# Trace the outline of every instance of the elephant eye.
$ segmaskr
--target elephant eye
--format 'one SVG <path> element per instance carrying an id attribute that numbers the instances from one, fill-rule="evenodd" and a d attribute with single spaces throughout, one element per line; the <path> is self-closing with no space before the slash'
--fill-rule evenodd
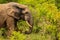
<path id="1" fill-rule="evenodd" d="M 28 14 L 28 12 L 25 13 Z"/>

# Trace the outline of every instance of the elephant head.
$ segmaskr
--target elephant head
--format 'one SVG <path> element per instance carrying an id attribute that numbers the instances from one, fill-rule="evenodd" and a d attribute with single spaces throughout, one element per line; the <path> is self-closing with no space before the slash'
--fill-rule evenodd
<path id="1" fill-rule="evenodd" d="M 22 19 L 26 21 L 29 26 L 29 31 L 25 31 L 27 32 L 24 32 L 28 34 L 32 32 L 33 25 L 33 21 L 32 16 L 30 12 L 30 11 L 27 6 L 21 4 L 15 3 L 9 3 L 9 6 L 11 6 L 9 9 L 10 13 L 9 11 L 8 15 L 18 20 Z"/>

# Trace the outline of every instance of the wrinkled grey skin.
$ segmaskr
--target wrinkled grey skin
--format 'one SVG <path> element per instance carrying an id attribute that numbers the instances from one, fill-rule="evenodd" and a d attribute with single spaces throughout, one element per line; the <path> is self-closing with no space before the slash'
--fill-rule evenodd
<path id="1" fill-rule="evenodd" d="M 33 25 L 32 16 L 30 13 L 30 12 L 27 6 L 13 2 L 9 2 L 11 3 L 1 4 L 0 5 L 0 29 L 4 24 L 6 29 L 7 29 L 7 34 L 6 32 L 7 36 L 10 36 L 12 32 L 12 31 L 17 30 L 18 30 L 17 27 L 17 21 L 22 19 L 23 20 L 28 22 L 29 26 L 29 31 L 24 32 L 28 34 L 32 32 Z"/>

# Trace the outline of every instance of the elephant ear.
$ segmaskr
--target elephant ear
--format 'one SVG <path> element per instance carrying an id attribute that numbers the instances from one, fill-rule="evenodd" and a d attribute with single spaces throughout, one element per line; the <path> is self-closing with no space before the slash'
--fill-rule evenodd
<path id="1" fill-rule="evenodd" d="M 29 12 L 29 10 L 27 6 L 25 5 L 15 3 L 17 4 L 14 5 L 12 6 L 19 10 L 21 10 L 19 11 L 23 13 L 21 14 L 26 14 L 24 13 Z"/>
<path id="2" fill-rule="evenodd" d="M 16 19 L 19 19 L 19 14 L 17 12 L 19 11 L 17 9 L 9 8 L 7 12 L 7 15 Z"/>

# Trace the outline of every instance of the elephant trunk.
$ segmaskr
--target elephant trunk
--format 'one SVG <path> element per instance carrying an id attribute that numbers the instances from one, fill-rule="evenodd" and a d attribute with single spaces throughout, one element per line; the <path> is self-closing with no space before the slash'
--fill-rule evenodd
<path id="1" fill-rule="evenodd" d="M 26 22 L 29 26 L 29 31 L 27 33 L 27 31 L 24 33 L 29 34 L 32 32 L 33 26 L 33 20 L 31 14 L 26 21 Z"/>

